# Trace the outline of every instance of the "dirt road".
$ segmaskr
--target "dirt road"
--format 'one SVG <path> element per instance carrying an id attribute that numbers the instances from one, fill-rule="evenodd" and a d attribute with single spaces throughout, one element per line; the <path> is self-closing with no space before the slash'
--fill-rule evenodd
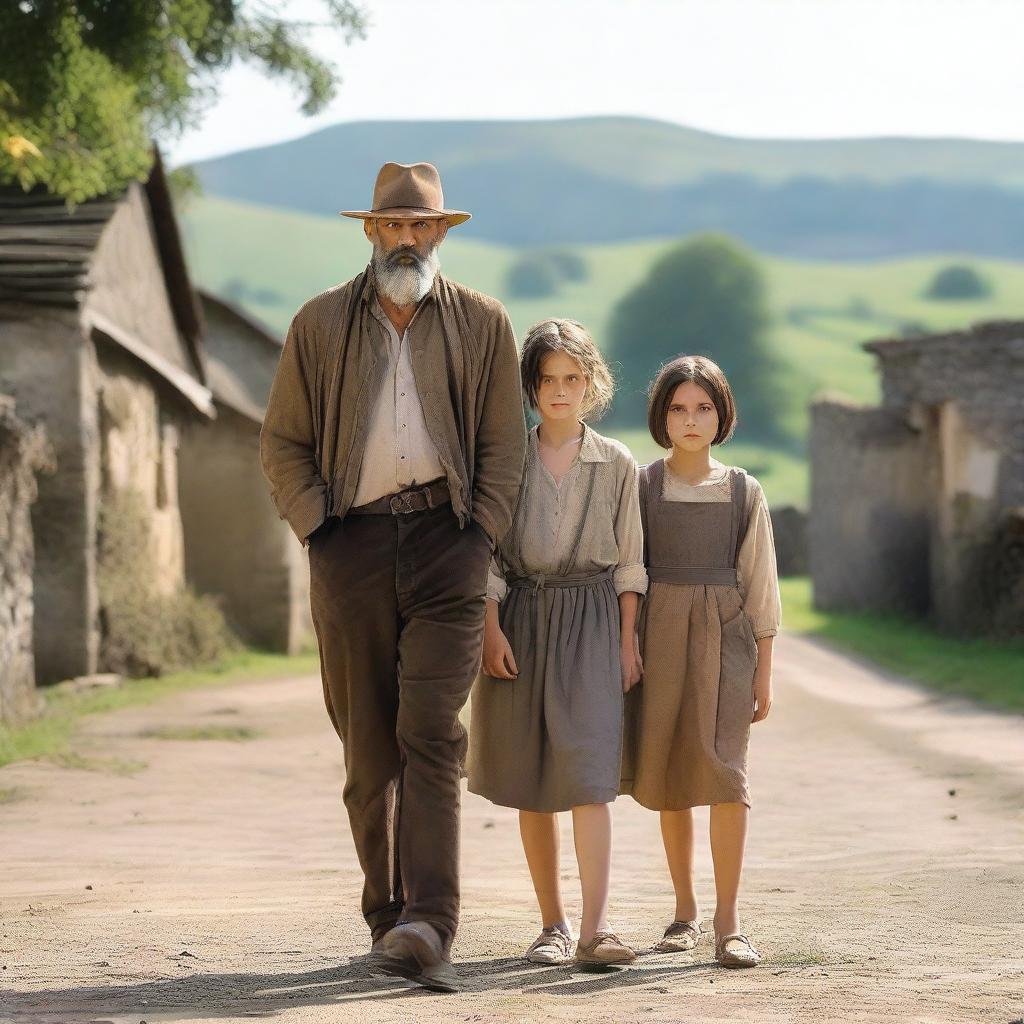
<path id="1" fill-rule="evenodd" d="M 454 950 L 467 990 L 456 997 L 430 994 L 372 973 L 364 957 L 368 940 L 357 911 L 359 879 L 340 800 L 339 749 L 322 707 L 318 679 L 304 677 L 191 692 L 152 706 L 93 718 L 66 764 L 27 763 L 0 769 L 0 1020 L 23 1024 L 239 1020 L 266 1016 L 282 1023 L 430 1021 L 751 1021 L 964 1021 L 1008 1024 L 1024 1014 L 1024 719 L 983 714 L 935 700 L 795 637 L 779 644 L 776 700 L 770 720 L 756 727 L 751 756 L 754 806 L 745 889 L 745 926 L 767 957 L 758 970 L 731 973 L 714 967 L 707 939 L 692 956 L 644 955 L 633 967 L 602 973 L 531 967 L 517 957 L 538 930 L 514 814 L 467 795 L 464 805 L 464 923 Z M 668 921 L 673 907 L 655 817 L 623 799 L 617 803 L 612 922 L 628 942 L 649 948 Z M 699 853 L 700 894 L 706 918 L 714 907 L 706 842 Z M 567 831 L 562 867 L 570 892 L 577 886 Z"/>

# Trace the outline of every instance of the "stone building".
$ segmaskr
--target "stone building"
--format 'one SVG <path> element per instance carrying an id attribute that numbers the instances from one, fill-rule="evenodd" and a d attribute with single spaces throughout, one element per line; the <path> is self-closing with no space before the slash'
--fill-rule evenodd
<path id="1" fill-rule="evenodd" d="M 308 595 L 309 577 L 305 551 L 270 502 L 259 458 L 259 434 L 269 393 L 281 352 L 281 342 L 270 330 L 235 306 L 207 292 L 200 292 L 206 326 L 206 367 L 218 415 L 212 423 L 193 421 L 182 434 L 180 454 L 180 502 L 185 533 L 186 574 L 201 592 L 218 595 L 229 624 L 247 642 L 266 649 L 295 653 L 312 634 Z"/>
<path id="2" fill-rule="evenodd" d="M 1024 320 L 982 323 L 962 332 L 869 342 L 864 347 L 878 358 L 883 396 L 880 407 L 861 407 L 837 397 L 823 397 L 812 407 L 809 551 L 815 603 L 820 608 L 889 611 L 927 616 L 949 632 L 1024 635 Z"/>
<path id="3" fill-rule="evenodd" d="M 123 195 L 84 203 L 69 212 L 62 201 L 38 191 L 0 190 L 0 389 L 15 396 L 20 416 L 44 424 L 55 454 L 57 473 L 41 479 L 32 518 L 35 541 L 35 657 L 37 681 L 48 682 L 98 671 L 104 626 L 98 573 L 102 531 L 118 532 L 117 510 L 129 507 L 143 519 L 139 555 L 148 565 L 147 582 L 165 594 L 183 586 L 185 568 L 183 533 L 178 504 L 178 438 L 184 426 L 214 417 L 215 410 L 203 363 L 201 311 L 190 285 L 165 177 L 158 159 L 146 184 L 132 184 Z"/>
<path id="4" fill-rule="evenodd" d="M 0 395 L 0 579 L 4 583 L 0 593 L 0 723 L 15 724 L 31 716 L 39 703 L 35 688 L 33 638 L 33 547 L 30 509 L 37 496 L 37 472 L 53 469 L 44 432 L 41 427 L 29 427 L 16 415 L 14 401 L 8 396 Z"/>

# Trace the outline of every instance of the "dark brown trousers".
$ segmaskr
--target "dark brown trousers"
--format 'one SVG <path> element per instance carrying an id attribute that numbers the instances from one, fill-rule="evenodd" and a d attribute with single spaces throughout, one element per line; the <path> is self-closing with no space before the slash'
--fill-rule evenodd
<path id="1" fill-rule="evenodd" d="M 397 921 L 425 920 L 438 927 L 449 946 L 459 920 L 460 769 L 466 752 L 466 733 L 458 718 L 479 667 L 490 545 L 484 530 L 475 522 L 462 531 L 449 504 L 432 510 L 404 515 L 357 515 L 331 521 L 310 541 L 311 610 L 318 639 L 326 707 L 343 744 L 346 776 L 343 794 L 358 858 L 365 878 L 361 910 L 375 938 Z"/>

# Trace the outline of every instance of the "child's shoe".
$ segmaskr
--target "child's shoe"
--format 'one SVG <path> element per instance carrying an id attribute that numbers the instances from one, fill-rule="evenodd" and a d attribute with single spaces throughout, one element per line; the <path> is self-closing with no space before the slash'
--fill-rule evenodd
<path id="1" fill-rule="evenodd" d="M 739 933 L 732 933 L 716 939 L 715 958 L 720 965 L 730 968 L 749 968 L 759 965 L 762 956 L 753 945 L 748 937 Z"/>
<path id="2" fill-rule="evenodd" d="M 550 965 L 562 965 L 568 963 L 572 958 L 572 938 L 567 932 L 557 924 L 549 928 L 544 928 L 538 937 L 526 952 L 525 957 L 531 963 Z"/>
<path id="3" fill-rule="evenodd" d="M 663 938 L 654 948 L 655 952 L 668 953 L 691 951 L 697 944 L 701 934 L 700 924 L 698 920 L 686 921 L 676 920 L 665 930 Z"/>
<path id="4" fill-rule="evenodd" d="M 632 963 L 636 958 L 636 952 L 627 946 L 613 933 L 609 931 L 598 931 L 590 941 L 586 943 L 579 941 L 576 948 L 575 958 L 578 963 L 609 965 Z"/>

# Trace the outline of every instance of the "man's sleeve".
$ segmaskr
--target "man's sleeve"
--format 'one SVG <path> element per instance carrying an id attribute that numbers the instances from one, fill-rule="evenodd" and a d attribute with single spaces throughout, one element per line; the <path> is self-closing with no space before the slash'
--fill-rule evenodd
<path id="1" fill-rule="evenodd" d="M 309 365 L 304 333 L 297 317 L 291 324 L 273 383 L 260 436 L 261 464 L 271 487 L 271 497 L 281 517 L 287 521 L 299 540 L 304 542 L 325 520 L 327 513 L 327 487 L 319 471 L 316 459 L 311 394 L 313 367 Z"/>
<path id="2" fill-rule="evenodd" d="M 512 514 L 521 482 L 526 448 L 526 435 L 517 351 L 512 326 L 506 311 L 502 307 L 492 322 L 493 340 L 489 370 L 483 382 L 483 394 L 476 438 L 472 514 L 488 534 L 494 547 L 502 539 L 511 524 Z"/>

